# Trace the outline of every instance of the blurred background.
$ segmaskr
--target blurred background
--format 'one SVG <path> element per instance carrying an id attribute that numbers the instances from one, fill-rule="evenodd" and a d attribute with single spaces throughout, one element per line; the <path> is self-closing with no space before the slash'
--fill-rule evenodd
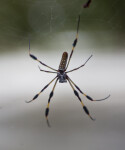
<path id="1" fill-rule="evenodd" d="M 125 95 L 125 49 L 125 21 L 124 12 L 125 4 L 124 0 L 104 0 L 106 1 L 93 0 L 89 8 L 83 9 L 83 5 L 87 0 L 28 0 L 1 0 L 0 3 L 0 84 L 1 82 L 0 91 L 0 149 L 3 150 L 42 150 L 40 149 L 49 150 L 64 149 L 73 150 L 77 149 L 94 150 L 123 150 L 125 146 L 125 103 L 124 99 Z M 77 71 L 69 74 L 72 80 L 79 86 L 82 91 L 95 99 L 103 98 L 111 94 L 110 98 L 102 102 L 90 102 L 80 94 L 80 96 L 94 118 L 96 118 L 96 121 L 91 121 L 82 109 L 81 105 L 68 83 L 62 84 L 57 84 L 54 95 L 51 101 L 49 119 L 51 124 L 51 128 L 47 127 L 46 121 L 44 116 L 48 98 L 54 83 L 47 88 L 35 101 L 29 104 L 24 102 L 30 100 L 50 81 L 55 77 L 55 74 L 44 73 L 39 71 L 38 64 L 43 69 L 50 70 L 31 59 L 28 54 L 29 38 L 31 45 L 31 52 L 43 62 L 52 67 L 57 69 L 59 65 L 62 53 L 66 51 L 70 54 L 72 48 L 72 44 L 75 38 L 78 18 L 79 13 L 81 18 L 79 33 L 79 39 L 69 66 L 69 70 L 79 66 L 83 64 L 92 53 L 94 55 L 84 67 Z"/>

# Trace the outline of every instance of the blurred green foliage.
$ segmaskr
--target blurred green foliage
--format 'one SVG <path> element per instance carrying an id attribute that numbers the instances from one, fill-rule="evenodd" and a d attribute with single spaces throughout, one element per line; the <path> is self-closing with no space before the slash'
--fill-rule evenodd
<path id="1" fill-rule="evenodd" d="M 92 32 L 95 31 L 105 31 L 113 33 L 119 37 L 118 45 L 122 45 L 121 40 L 124 44 L 124 38 L 125 28 L 124 30 L 125 22 L 124 12 L 125 4 L 125 0 L 106 0 L 102 1 L 98 0 L 93 0 L 89 8 L 83 9 L 83 5 L 87 0 L 49 0 L 0 0 L 0 51 L 10 50 L 17 47 L 26 46 L 30 37 L 34 42 L 38 40 L 39 45 L 40 44 L 45 42 L 56 34 L 60 32 L 67 31 L 76 30 L 76 27 L 78 15 L 79 13 L 81 16 L 80 30 Z"/>

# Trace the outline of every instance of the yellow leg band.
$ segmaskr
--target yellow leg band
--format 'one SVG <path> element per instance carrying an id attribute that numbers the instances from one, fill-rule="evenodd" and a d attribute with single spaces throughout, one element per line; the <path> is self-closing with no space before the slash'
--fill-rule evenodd
<path id="1" fill-rule="evenodd" d="M 47 108 L 49 108 L 49 104 L 51 103 L 48 103 Z"/>
<path id="2" fill-rule="evenodd" d="M 82 101 L 81 102 L 81 103 L 84 108 L 84 105 Z"/>
<path id="3" fill-rule="evenodd" d="M 84 94 L 82 95 L 86 96 L 88 95 Z"/>

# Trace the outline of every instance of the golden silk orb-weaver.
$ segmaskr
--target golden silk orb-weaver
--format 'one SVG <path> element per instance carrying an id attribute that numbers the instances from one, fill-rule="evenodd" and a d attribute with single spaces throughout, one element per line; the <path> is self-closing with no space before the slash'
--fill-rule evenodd
<path id="1" fill-rule="evenodd" d="M 37 57 L 30 53 L 30 40 L 29 43 L 29 56 L 33 59 L 37 61 L 44 66 L 52 70 L 54 71 L 52 71 L 42 70 L 39 66 L 40 71 L 46 72 L 49 73 L 53 73 L 57 74 L 55 78 L 50 81 L 41 91 L 34 96 L 32 100 L 28 101 L 25 102 L 29 103 L 35 100 L 54 80 L 56 80 L 52 90 L 49 96 L 48 103 L 45 111 L 45 115 L 47 122 L 48 126 L 50 126 L 48 119 L 49 109 L 51 98 L 52 98 L 54 94 L 54 90 L 56 86 L 58 79 L 59 81 L 59 83 L 64 83 L 68 81 L 71 87 L 74 92 L 75 95 L 79 100 L 81 104 L 83 109 L 88 116 L 93 120 L 94 120 L 90 114 L 88 108 L 85 106 L 80 97 L 78 91 L 88 99 L 88 100 L 93 101 L 101 101 L 107 99 L 110 95 L 102 99 L 96 100 L 92 98 L 83 92 L 70 78 L 67 74 L 74 71 L 79 69 L 84 66 L 85 66 L 85 65 L 92 56 L 92 55 L 87 59 L 85 63 L 78 67 L 68 71 L 67 70 L 68 67 L 74 51 L 74 49 L 77 43 L 78 39 L 78 35 L 80 19 L 80 14 L 79 16 L 77 26 L 77 32 L 76 37 L 72 45 L 72 49 L 68 60 L 68 53 L 66 52 L 63 53 L 62 56 L 60 64 L 58 70 L 55 69 L 45 64 L 38 59 L 37 58 Z"/>

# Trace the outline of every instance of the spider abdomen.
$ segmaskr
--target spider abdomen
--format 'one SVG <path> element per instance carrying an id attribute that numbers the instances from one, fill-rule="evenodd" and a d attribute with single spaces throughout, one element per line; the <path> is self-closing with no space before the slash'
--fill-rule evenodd
<path id="1" fill-rule="evenodd" d="M 68 53 L 66 52 L 65 51 L 62 55 L 62 58 L 59 66 L 59 70 L 63 70 L 63 72 L 66 68 L 67 61 L 68 57 Z"/>

